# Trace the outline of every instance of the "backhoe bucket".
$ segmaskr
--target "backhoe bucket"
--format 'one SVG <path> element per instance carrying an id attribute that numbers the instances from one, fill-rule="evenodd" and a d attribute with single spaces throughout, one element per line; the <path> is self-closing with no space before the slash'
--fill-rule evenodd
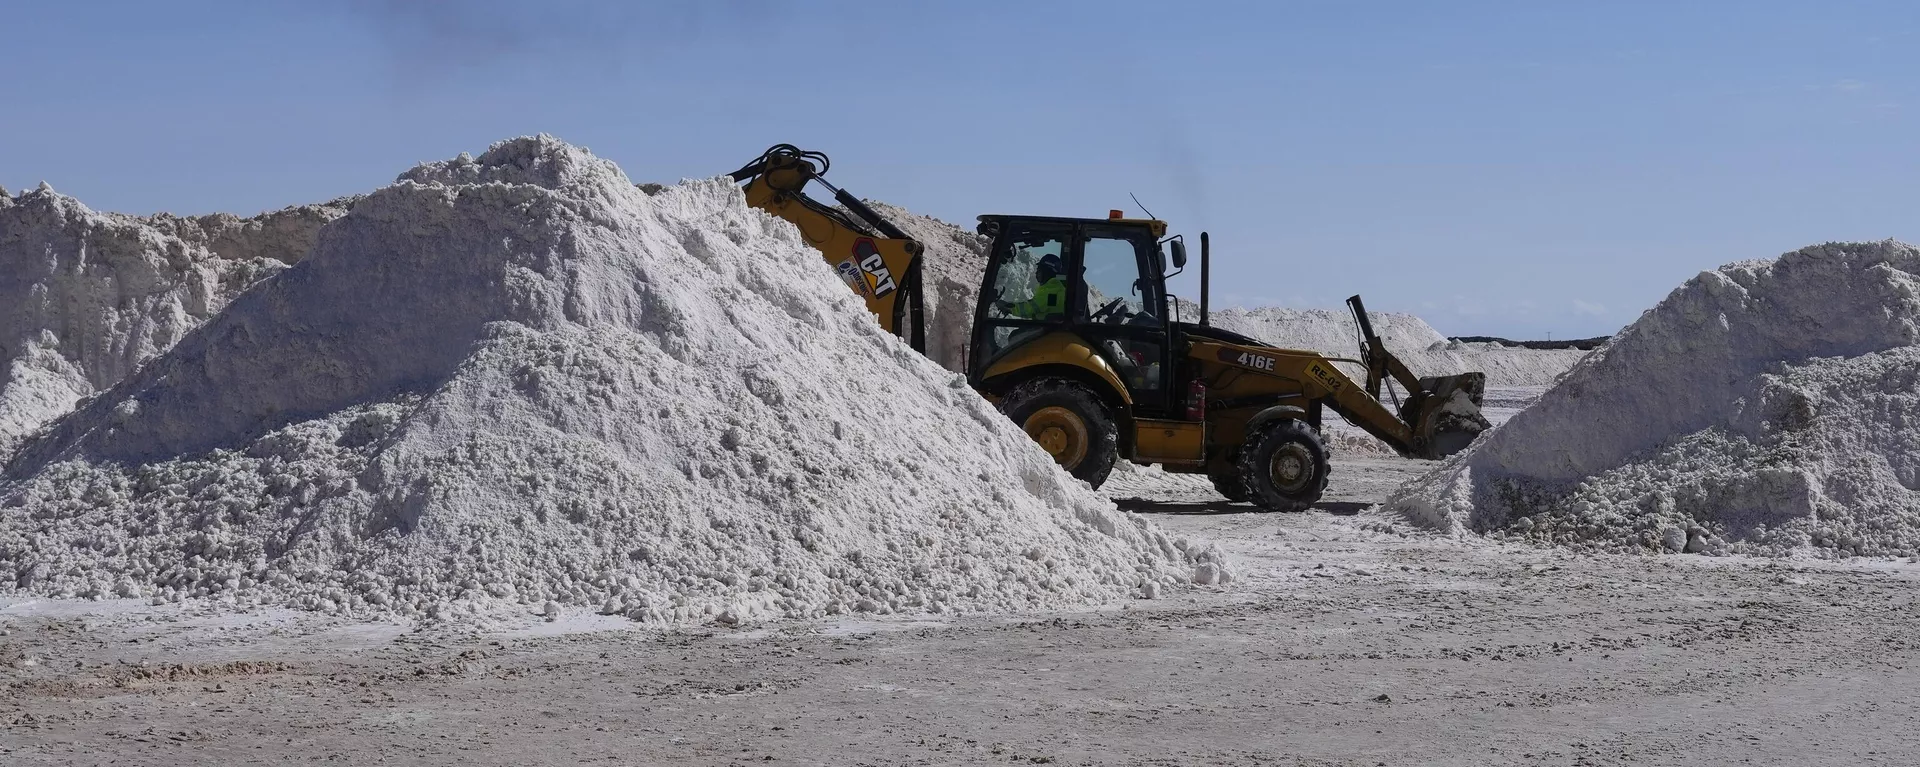
<path id="1" fill-rule="evenodd" d="M 1401 412 L 1402 419 L 1418 438 L 1419 457 L 1434 460 L 1442 459 L 1467 448 L 1482 431 L 1492 427 L 1481 411 L 1485 386 L 1485 373 L 1471 372 L 1457 375 L 1419 378 L 1421 393 L 1407 401 Z"/>

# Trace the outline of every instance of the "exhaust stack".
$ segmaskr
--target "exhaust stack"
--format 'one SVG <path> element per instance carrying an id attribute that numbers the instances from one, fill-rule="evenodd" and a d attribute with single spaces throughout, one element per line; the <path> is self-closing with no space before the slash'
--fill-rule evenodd
<path id="1" fill-rule="evenodd" d="M 1199 326 L 1209 326 L 1210 251 L 1210 239 L 1208 233 L 1203 231 L 1200 236 L 1201 248 L 1201 264 L 1200 309 Z"/>

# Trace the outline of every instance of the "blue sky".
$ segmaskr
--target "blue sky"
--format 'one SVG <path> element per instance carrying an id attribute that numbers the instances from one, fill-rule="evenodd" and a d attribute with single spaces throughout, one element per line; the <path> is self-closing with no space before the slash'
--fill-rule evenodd
<path id="1" fill-rule="evenodd" d="M 1357 292 L 1375 309 L 1418 312 L 1445 333 L 1540 338 L 1610 334 L 1699 270 L 1830 240 L 1913 239 L 1920 198 L 1920 7 L 1901 2 L 997 2 L 416 2 L 369 0 L 143 3 L 2 1 L 0 32 L 9 74 L 0 80 L 0 184 L 15 191 L 43 180 L 101 210 L 248 213 L 374 189 L 416 162 L 446 158 L 512 136 L 546 131 L 617 161 L 638 182 L 724 174 L 778 141 L 829 152 L 836 164 L 829 178 L 852 192 L 966 225 L 987 211 L 1098 216 L 1136 195 L 1180 233 L 1213 232 L 1216 302 L 1331 307 Z"/>

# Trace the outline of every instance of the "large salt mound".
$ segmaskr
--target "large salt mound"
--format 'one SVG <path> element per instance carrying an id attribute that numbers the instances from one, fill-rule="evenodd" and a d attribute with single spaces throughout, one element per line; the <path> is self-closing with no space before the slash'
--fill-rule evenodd
<path id="1" fill-rule="evenodd" d="M 336 206 L 298 208 L 246 219 L 230 216 L 196 219 L 140 218 L 94 211 L 44 185 L 13 200 L 0 193 L 0 366 L 0 462 L 4 462 L 18 440 L 73 408 L 77 402 L 114 384 L 220 310 L 241 290 L 304 255 L 320 225 L 340 214 Z M 180 222 L 193 222 L 190 232 Z"/>
<path id="2" fill-rule="evenodd" d="M 323 229 L 312 257 L 251 289 L 214 320 L 22 449 L 0 491 L 0 582 L 30 593 L 290 604 L 315 609 L 441 616 L 572 606 L 666 622 L 870 612 L 1016 609 L 1099 602 L 1227 577 L 1212 549 L 1196 550 L 1094 495 L 954 376 L 885 334 L 790 225 L 749 208 L 731 182 L 699 180 L 648 197 L 611 164 L 544 136 L 500 143 L 482 156 L 420 166 Z"/>
<path id="3" fill-rule="evenodd" d="M 1536 403 L 1397 495 L 1388 508 L 1447 530 L 1510 530 L 1555 543 L 1597 548 L 1727 551 L 1771 555 L 1913 555 L 1920 546 L 1920 331 L 1920 249 L 1890 242 L 1813 246 L 1767 262 L 1743 262 L 1700 274 L 1582 361 Z"/>

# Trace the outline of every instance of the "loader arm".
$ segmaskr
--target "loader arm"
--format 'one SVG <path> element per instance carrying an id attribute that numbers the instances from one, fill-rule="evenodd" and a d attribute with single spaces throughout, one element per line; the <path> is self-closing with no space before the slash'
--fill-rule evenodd
<path id="1" fill-rule="evenodd" d="M 747 204 L 794 223 L 807 243 L 819 250 L 849 288 L 862 297 L 884 330 L 907 339 L 914 351 L 925 353 L 926 346 L 922 275 L 922 245 L 848 192 L 830 185 L 822 177 L 830 163 L 824 155 L 781 143 L 730 175 L 737 182 L 747 182 L 743 191 Z M 820 182 L 852 216 L 823 204 L 807 195 L 804 189 L 809 182 Z"/>
<path id="2" fill-rule="evenodd" d="M 1357 426 L 1403 454 L 1416 455 L 1422 451 L 1424 443 L 1412 427 L 1351 378 L 1338 369 L 1333 359 L 1314 352 L 1202 340 L 1194 343 L 1191 353 L 1194 357 L 1219 362 L 1225 366 L 1226 374 L 1237 377 L 1251 373 L 1273 379 L 1276 403 L 1320 401 Z M 1217 380 L 1207 382 L 1212 390 L 1227 390 L 1228 381 Z M 1298 391 L 1288 391 L 1297 381 Z M 1248 390 L 1246 385 L 1236 385 L 1237 389 Z"/>
<path id="3" fill-rule="evenodd" d="M 1403 362 L 1386 350 L 1382 341 L 1375 332 L 1360 296 L 1355 295 L 1347 298 L 1347 303 L 1354 317 L 1361 336 L 1360 347 L 1362 361 L 1367 370 L 1366 391 L 1376 399 L 1380 396 L 1382 385 L 1388 378 L 1398 382 L 1408 393 L 1420 391 L 1419 379 Z"/>
<path id="4" fill-rule="evenodd" d="M 1328 407 L 1374 437 L 1383 441 L 1401 455 L 1417 455 L 1425 449 L 1425 440 L 1415 433 L 1413 426 L 1405 422 L 1377 398 L 1323 360 L 1316 364 L 1332 374 L 1326 384 L 1332 391 L 1327 403 Z"/>

